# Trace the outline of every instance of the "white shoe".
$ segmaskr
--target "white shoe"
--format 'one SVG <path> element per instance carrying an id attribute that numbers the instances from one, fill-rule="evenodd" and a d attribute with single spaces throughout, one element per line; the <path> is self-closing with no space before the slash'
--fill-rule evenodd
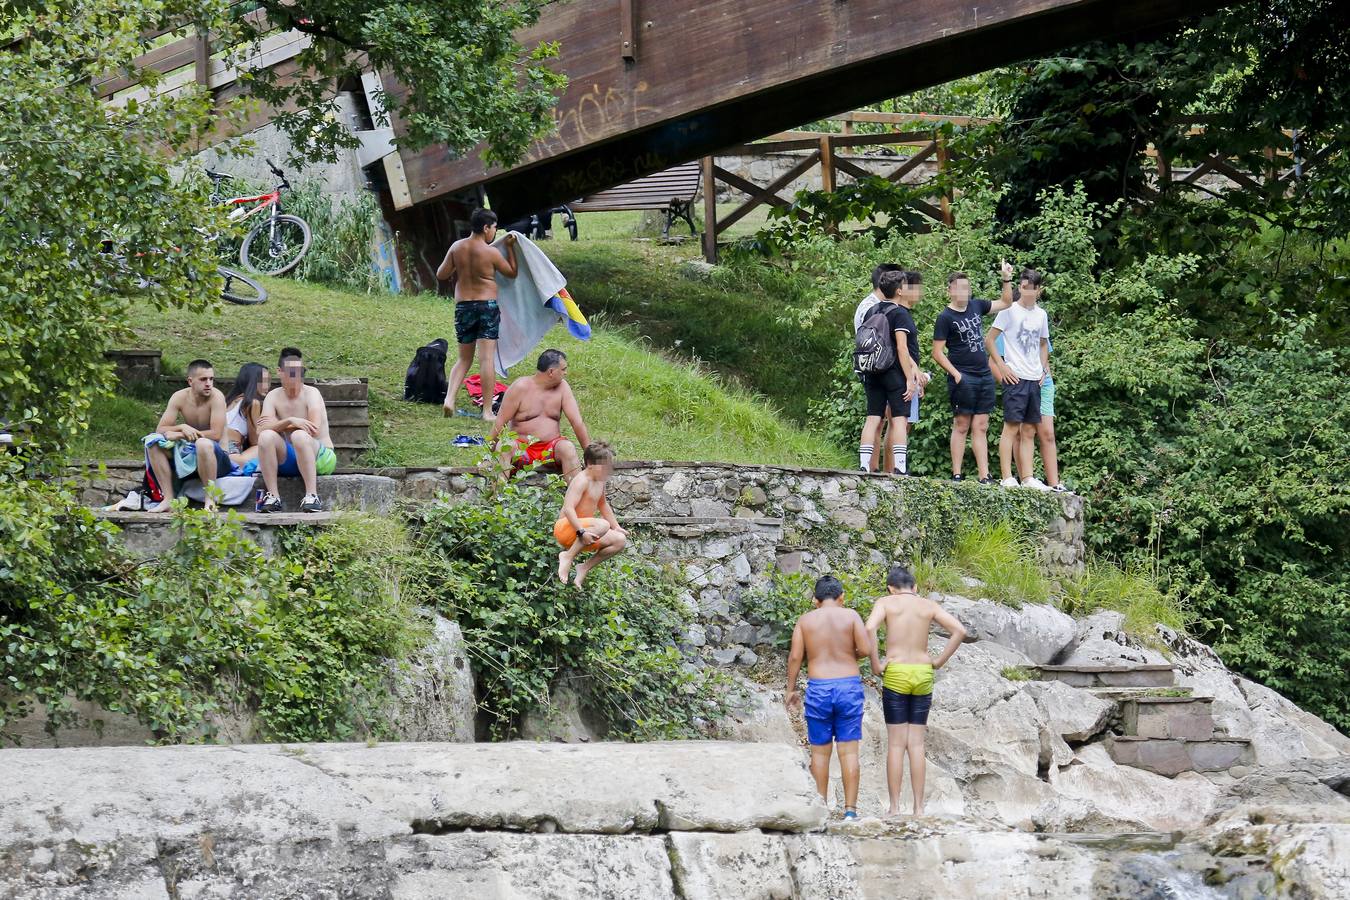
<path id="1" fill-rule="evenodd" d="M 1004 479 L 1000 482 L 1000 486 L 1006 488 L 1015 488 L 1019 486 L 1018 481 L 1014 478 L 1011 477 Z"/>
<path id="2" fill-rule="evenodd" d="M 1034 477 L 1030 477 L 1022 481 L 1021 485 L 1022 487 L 1035 489 L 1043 491 L 1048 491 L 1051 489 L 1038 479 Z"/>

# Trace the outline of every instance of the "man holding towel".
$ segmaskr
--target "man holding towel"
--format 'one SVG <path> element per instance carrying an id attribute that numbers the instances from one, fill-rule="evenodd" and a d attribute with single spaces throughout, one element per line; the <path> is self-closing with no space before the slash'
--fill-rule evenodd
<path id="1" fill-rule="evenodd" d="M 492 246 L 497 230 L 497 215 L 480 207 L 470 217 L 471 236 L 453 242 L 436 274 L 439 281 L 454 279 L 455 325 L 459 349 L 458 358 L 448 378 L 448 390 L 443 404 L 445 416 L 454 416 L 457 393 L 472 366 L 476 347 L 482 385 L 494 385 L 493 363 L 500 331 L 500 314 L 496 273 L 514 279 L 518 272 L 514 234 L 507 234 L 505 241 L 505 256 Z M 483 416 L 486 421 L 494 420 L 490 402 L 485 402 Z"/>

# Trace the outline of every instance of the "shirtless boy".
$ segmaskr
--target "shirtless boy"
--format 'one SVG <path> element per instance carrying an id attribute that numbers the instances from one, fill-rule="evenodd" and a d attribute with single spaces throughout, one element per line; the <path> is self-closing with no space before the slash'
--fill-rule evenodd
<path id="1" fill-rule="evenodd" d="M 225 398 L 222 392 L 214 387 L 214 371 L 211 363 L 201 358 L 190 362 L 187 371 L 188 387 L 176 391 L 172 396 L 155 430 L 169 445 L 152 444 L 147 451 L 151 466 L 162 491 L 163 500 L 147 511 L 159 513 L 168 511 L 174 497 L 173 444 L 179 440 L 195 442 L 198 475 L 204 486 L 210 485 L 221 470 L 227 475 L 232 467 L 229 456 L 219 443 L 224 433 L 226 414 Z M 207 508 L 214 508 L 214 502 L 208 492 L 206 503 Z"/>
<path id="2" fill-rule="evenodd" d="M 336 467 L 337 459 L 332 443 L 324 400 L 316 387 L 304 384 L 305 369 L 301 351 L 291 346 L 281 350 L 278 366 L 282 389 L 269 392 L 264 401 L 258 425 L 259 464 L 266 491 L 258 511 L 270 513 L 283 511 L 284 505 L 278 494 L 277 475 L 303 478 L 305 494 L 300 505 L 301 512 L 320 512 L 325 507 L 317 494 L 317 475 L 331 475 Z"/>
<path id="3" fill-rule="evenodd" d="M 459 353 L 448 379 L 448 390 L 443 404 L 445 417 L 455 414 L 456 395 L 473 362 L 476 346 L 481 382 L 486 392 L 495 383 L 494 362 L 500 327 L 500 313 L 497 302 L 498 292 L 495 276 L 499 272 L 508 278 L 516 278 L 518 270 L 515 249 L 515 235 L 508 233 L 505 243 L 505 256 L 492 246 L 497 230 L 497 215 L 489 210 L 477 209 L 470 216 L 471 235 L 453 243 L 436 273 L 437 279 L 443 281 L 454 278 L 455 324 Z M 491 400 L 485 395 L 483 419 L 492 421 Z"/>
<path id="4" fill-rule="evenodd" d="M 859 613 L 844 606 L 842 582 L 828 574 L 815 582 L 814 609 L 804 614 L 794 628 L 788 662 L 785 704 L 789 710 L 803 702 L 797 690 L 797 677 L 804 657 L 808 666 L 808 679 L 804 707 L 811 753 L 810 768 L 822 799 L 827 799 L 829 770 L 832 742 L 838 753 L 845 797 L 845 819 L 855 819 L 859 784 L 859 749 L 864 703 L 863 689 L 858 666 L 858 659 L 876 655 Z"/>
<path id="5" fill-rule="evenodd" d="M 924 743 L 933 687 L 933 673 L 947 662 L 959 647 L 967 632 L 960 622 L 936 603 L 917 594 L 915 578 L 904 566 L 894 565 L 888 576 L 888 594 L 875 600 L 866 625 L 871 639 L 873 673 L 883 677 L 883 710 L 888 733 L 887 777 L 890 803 L 888 815 L 898 816 L 905 756 L 909 757 L 914 816 L 923 815 L 926 766 Z M 940 657 L 933 661 L 928 652 L 929 627 L 934 620 L 951 635 Z M 877 652 L 877 631 L 885 623 L 887 654 L 884 669 Z"/>
<path id="6" fill-rule="evenodd" d="M 589 446 L 588 434 L 574 395 L 566 379 L 568 369 L 565 352 L 555 349 L 547 349 L 538 358 L 536 374 L 515 380 L 505 394 L 488 440 L 489 446 L 495 449 L 501 432 L 508 426 L 517 434 L 517 447 L 511 462 L 517 469 L 536 462 L 557 462 L 565 479 L 570 482 L 581 466 L 576 447 L 561 434 L 560 417 L 565 414 L 581 447 Z"/>
<path id="7" fill-rule="evenodd" d="M 621 552 L 626 545 L 626 531 L 620 527 L 605 494 L 606 481 L 612 475 L 614 454 L 607 442 L 597 441 L 587 446 L 584 453 L 585 468 L 572 479 L 566 493 L 561 513 L 553 529 L 555 538 L 564 549 L 559 555 L 558 579 L 566 585 L 569 572 L 579 553 L 594 552 L 590 560 L 576 567 L 575 586 L 580 587 L 591 570 L 601 562 Z"/>

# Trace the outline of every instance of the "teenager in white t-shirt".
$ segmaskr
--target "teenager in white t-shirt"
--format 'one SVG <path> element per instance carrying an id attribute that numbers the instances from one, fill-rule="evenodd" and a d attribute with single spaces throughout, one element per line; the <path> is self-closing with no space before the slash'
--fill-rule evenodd
<path id="1" fill-rule="evenodd" d="M 996 376 L 1003 385 L 1004 429 L 1000 441 L 1011 440 L 1022 486 L 1046 490 L 1046 485 L 1034 476 L 1030 448 L 1041 417 L 1041 386 L 1050 372 L 1048 346 L 1048 316 L 1038 304 L 1044 278 L 1037 270 L 1027 269 L 1021 272 L 1018 301 L 1010 307 L 999 312 L 986 337 L 986 349 Z M 1010 477 L 1001 484 L 1009 487 L 1016 486 L 1018 481 Z M 997 343 L 1001 334 L 1004 352 L 1000 354 Z"/>

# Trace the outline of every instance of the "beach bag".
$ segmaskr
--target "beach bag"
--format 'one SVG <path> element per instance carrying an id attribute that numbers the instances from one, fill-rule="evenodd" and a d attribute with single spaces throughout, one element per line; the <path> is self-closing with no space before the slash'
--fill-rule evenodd
<path id="1" fill-rule="evenodd" d="M 449 342 L 445 339 L 438 339 L 418 349 L 406 373 L 404 399 L 410 401 L 439 404 L 444 401 L 448 386 L 445 366 Z"/>
<path id="2" fill-rule="evenodd" d="M 866 317 L 855 334 L 854 363 L 855 372 L 861 375 L 877 374 L 892 368 L 897 363 L 891 325 L 883 309 L 879 303 Z"/>

